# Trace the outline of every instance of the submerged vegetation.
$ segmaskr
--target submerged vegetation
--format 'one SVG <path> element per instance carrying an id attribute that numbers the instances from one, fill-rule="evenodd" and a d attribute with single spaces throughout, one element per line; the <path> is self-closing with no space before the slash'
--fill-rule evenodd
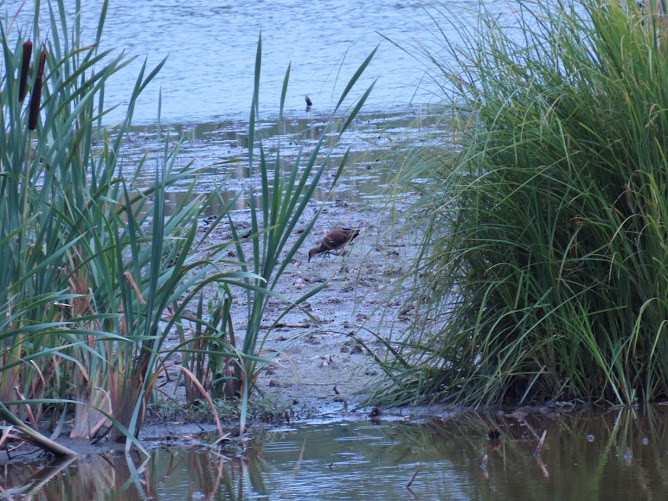
<path id="1" fill-rule="evenodd" d="M 238 235 L 230 210 L 235 200 L 223 203 L 224 208 L 203 235 L 197 231 L 208 205 L 223 199 L 219 192 L 195 195 L 196 171 L 189 165 L 178 167 L 179 147 L 166 140 L 162 154 L 139 160 L 134 172 L 155 171 L 154 186 L 139 192 L 123 174 L 127 169 L 121 147 L 130 127 L 135 101 L 165 63 L 150 69 L 144 64 L 133 86 L 124 121 L 113 129 L 105 126 L 104 84 L 130 61 L 105 49 L 103 29 L 108 3 L 103 2 L 95 40 L 82 41 L 79 14 L 69 20 L 63 0 L 51 4 L 48 35 L 40 32 L 40 2 L 36 0 L 31 39 L 2 25 L 3 66 L 1 70 L 0 206 L 0 419 L 8 425 L 1 442 L 11 438 L 33 441 L 57 454 L 73 453 L 38 433 L 40 421 L 47 415 L 56 431 L 75 412 L 71 436 L 89 438 L 108 431 L 113 438 L 142 447 L 137 438 L 159 377 L 167 370 L 175 353 L 182 354 L 189 399 L 204 398 L 216 415 L 212 397 L 239 399 L 242 433 L 248 401 L 262 363 L 260 325 L 268 297 L 282 298 L 287 312 L 318 291 L 312 290 L 295 299 L 281 297 L 273 288 L 319 215 L 315 212 L 295 245 L 286 244 L 329 162 L 322 160 L 325 132 L 318 144 L 286 167 L 279 154 L 267 155 L 261 145 L 257 154 L 255 124 L 257 117 L 262 46 L 259 42 L 255 67 L 255 92 L 251 106 L 248 162 L 258 176 L 263 204 L 255 204 L 253 190 L 250 194 L 251 231 Z M 167 213 L 164 200 L 171 186 L 190 179 L 189 195 Z M 234 238 L 208 247 L 204 240 L 218 225 L 229 224 Z M 368 88 L 342 123 L 332 124 L 327 132 L 343 134 L 370 93 Z M 231 318 L 230 303 L 247 294 L 248 313 L 244 319 Z M 372 58 L 373 52 L 351 79 L 338 102 L 337 111 Z M 239 346 L 234 336 L 237 323 L 248 327 Z M 177 334 L 182 342 L 176 347 L 165 345 L 171 334 Z M 289 69 L 282 90 L 281 111 L 288 86 Z M 347 159 L 344 155 L 333 178 L 335 182 Z M 231 261 L 226 250 L 237 247 L 237 258 Z M 75 13 L 81 11 L 81 1 L 76 2 Z"/>
<path id="2" fill-rule="evenodd" d="M 463 124 L 461 151 L 450 163 L 422 165 L 408 175 L 429 177 L 431 182 L 420 185 L 424 195 L 416 206 L 429 209 L 423 251 L 415 269 L 415 293 L 412 301 L 417 313 L 412 332 L 386 369 L 392 383 L 383 394 L 395 401 L 408 402 L 429 398 L 470 404 L 533 403 L 554 399 L 577 399 L 628 405 L 668 398 L 668 115 L 668 36 L 667 7 L 663 1 L 631 2 L 585 0 L 577 2 L 517 2 L 515 12 L 501 16 L 482 10 L 477 26 L 456 25 L 462 44 L 444 40 L 440 49 L 425 52 L 449 96 L 452 92 Z"/>

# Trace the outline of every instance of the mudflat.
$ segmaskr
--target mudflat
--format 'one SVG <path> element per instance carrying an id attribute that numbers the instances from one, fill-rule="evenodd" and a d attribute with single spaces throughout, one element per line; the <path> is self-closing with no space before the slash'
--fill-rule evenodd
<path id="1" fill-rule="evenodd" d="M 325 288 L 283 317 L 271 328 L 286 306 L 285 302 L 271 298 L 262 322 L 265 342 L 259 355 L 271 359 L 258 377 L 255 398 L 267 398 L 279 409 L 284 409 L 291 420 L 367 411 L 359 406 L 383 375 L 373 357 L 385 357 L 385 347 L 381 339 L 399 339 L 405 332 L 410 322 L 410 313 L 405 304 L 405 294 L 400 283 L 416 253 L 418 228 L 406 227 L 400 206 L 374 201 L 358 201 L 334 200 L 317 204 L 322 211 L 311 233 L 278 282 L 277 291 L 293 300 L 325 282 Z M 317 245 L 327 232 L 338 225 L 360 229 L 360 235 L 345 248 L 343 252 L 318 255 L 308 261 L 308 249 Z M 237 345 L 242 344 L 246 312 L 245 293 L 238 290 L 232 310 Z M 211 243 L 230 239 L 229 227 L 223 225 L 210 234 Z M 248 214 L 238 210 L 233 216 L 238 231 L 248 228 Z M 315 204 L 304 217 L 304 225 L 298 225 L 290 238 L 296 240 L 317 208 Z M 229 258 L 233 260 L 237 253 L 231 249 Z"/>

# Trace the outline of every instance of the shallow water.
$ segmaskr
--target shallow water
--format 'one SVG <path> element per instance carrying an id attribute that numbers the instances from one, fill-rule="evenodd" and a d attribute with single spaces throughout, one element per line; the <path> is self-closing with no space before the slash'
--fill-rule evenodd
<path id="1" fill-rule="evenodd" d="M 347 202 L 372 201 L 376 197 L 386 197 L 393 190 L 398 172 L 402 165 L 410 161 L 410 153 L 415 148 L 441 148 L 455 145 L 455 133 L 440 107 L 422 108 L 403 111 L 361 114 L 339 138 L 336 127 L 341 121 L 334 117 L 334 129 L 326 129 L 330 117 L 291 118 L 280 121 L 267 120 L 258 124 L 258 134 L 271 166 L 279 149 L 282 166 L 289 170 L 298 155 L 308 157 L 323 134 L 327 133 L 319 161 L 328 163 L 327 173 L 312 198 L 315 202 L 338 200 Z M 155 167 L 159 164 L 165 138 L 172 137 L 172 146 L 178 138 L 184 137 L 176 165 L 191 164 L 199 176 L 194 193 L 209 193 L 219 189 L 225 201 L 237 196 L 236 209 L 247 208 L 247 192 L 260 186 L 258 168 L 251 172 L 248 160 L 248 123 L 243 121 L 165 126 L 158 133 L 155 126 L 135 127 L 125 145 L 124 174 L 136 189 L 144 189 L 153 185 L 155 178 Z M 190 177 L 171 187 L 167 200 L 168 207 L 178 204 L 189 189 L 191 181 Z M 331 193 L 331 177 L 346 153 L 350 156 L 344 173 Z M 208 215 L 216 215 L 224 203 L 213 205 L 208 207 Z M 134 173 L 143 155 L 149 156 L 141 171 Z"/>
<path id="2" fill-rule="evenodd" d="M 162 92 L 162 121 L 172 123 L 208 122 L 248 117 L 252 95 L 254 64 L 258 38 L 261 32 L 263 44 L 261 114 L 277 114 L 280 93 L 286 68 L 292 63 L 290 82 L 285 111 L 292 116 L 305 115 L 305 95 L 310 95 L 314 103 L 313 112 L 330 112 L 345 85 L 368 54 L 379 44 L 379 51 L 359 85 L 356 97 L 378 77 L 377 83 L 367 105 L 369 111 L 384 111 L 443 100 L 437 84 L 425 75 L 425 67 L 409 54 L 387 41 L 385 36 L 415 54 L 417 42 L 429 46 L 440 37 L 430 15 L 440 18 L 436 10 L 451 9 L 447 15 L 454 18 L 475 17 L 478 0 L 450 0 L 442 3 L 417 0 L 376 0 L 369 4 L 346 0 L 306 3 L 300 0 L 253 0 L 241 2 L 214 2 L 206 0 L 153 0 L 147 1 L 111 0 L 100 48 L 122 51 L 138 58 L 112 80 L 105 93 L 107 105 L 126 101 L 129 96 L 133 82 L 145 57 L 151 67 L 167 56 L 167 63 L 139 100 L 135 113 L 135 123 L 154 123 L 158 113 L 158 95 Z M 0 19 L 6 28 L 18 12 L 14 26 L 29 30 L 34 7 L 32 1 L 6 0 L 0 3 Z M 84 43 L 93 43 L 102 1 L 83 1 L 81 20 Z M 512 1 L 494 0 L 485 4 L 501 11 L 511 10 Z M 48 2 L 43 1 L 43 34 L 48 38 Z M 440 22 L 447 36 L 456 40 L 456 33 L 444 22 Z M 117 120 L 125 114 L 122 108 L 110 114 L 109 121 Z M 75 2 L 65 2 L 72 19 Z"/>
<path id="3" fill-rule="evenodd" d="M 40 461 L 27 464 L 8 464 L 0 474 L 0 485 L 16 499 L 32 496 L 36 499 L 143 499 L 166 500 L 199 499 L 320 499 L 353 500 L 426 499 L 431 500 L 542 499 L 587 500 L 665 499 L 668 494 L 668 409 L 660 408 L 650 416 L 638 416 L 629 410 L 613 411 L 598 416 L 569 414 L 558 416 L 540 413 L 478 416 L 470 414 L 418 424 L 407 422 L 408 417 L 376 424 L 368 421 L 338 421 L 300 424 L 280 429 L 256 432 L 254 439 L 245 442 L 245 453 L 239 445 L 220 449 L 204 444 L 215 440 L 210 435 L 192 436 L 192 447 L 157 446 L 148 461 L 118 454 L 90 455 L 74 462 Z M 502 435 L 497 442 L 487 439 L 488 429 L 497 427 Z M 545 440 L 539 455 L 535 452 L 544 430 Z"/>

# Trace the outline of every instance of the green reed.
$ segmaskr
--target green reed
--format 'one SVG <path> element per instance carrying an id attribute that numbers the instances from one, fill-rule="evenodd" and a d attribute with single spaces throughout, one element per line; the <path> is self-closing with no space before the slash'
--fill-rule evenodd
<path id="1" fill-rule="evenodd" d="M 373 83 L 346 113 L 344 121 L 331 120 L 315 145 L 307 152 L 304 141 L 294 160 L 287 164 L 281 157 L 280 148 L 271 156 L 265 151 L 256 129 L 261 67 L 262 43 L 260 38 L 256 57 L 254 90 L 249 129 L 249 159 L 251 176 L 259 175 L 261 202 L 258 207 L 256 192 L 251 188 L 248 194 L 251 222 L 250 235 L 240 239 L 231 214 L 228 219 L 235 238 L 238 257 L 242 272 L 252 272 L 258 280 L 246 279 L 247 320 L 245 334 L 234 363 L 232 376 L 234 392 L 241 397 L 241 432 L 245 426 L 248 399 L 260 370 L 267 361 L 259 356 L 273 326 L 285 315 L 324 288 L 327 284 L 322 284 L 295 298 L 283 296 L 275 291 L 280 278 L 309 235 L 321 211 L 307 219 L 305 229 L 294 242 L 289 239 L 300 221 L 323 175 L 329 167 L 329 154 L 323 149 L 329 134 L 336 133 L 339 139 L 354 120 L 373 88 Z M 373 58 L 375 49 L 361 64 L 344 89 L 333 112 L 336 118 L 349 94 Z M 285 306 L 269 328 L 262 333 L 261 321 L 265 320 L 265 308 L 271 296 L 284 301 Z M 285 75 L 281 94 L 279 120 L 283 120 L 283 113 L 288 87 L 290 72 L 289 66 Z M 348 151 L 339 161 L 331 182 L 330 190 L 334 187 L 348 160 Z M 250 249 L 244 249 L 243 241 L 249 241 Z"/>
<path id="2" fill-rule="evenodd" d="M 144 63 L 132 88 L 126 114 L 117 127 L 102 126 L 109 109 L 104 100 L 105 82 L 131 61 L 123 55 L 114 55 L 102 35 L 108 2 L 103 2 L 95 40 L 84 43 L 78 15 L 70 23 L 62 0 L 50 8 L 48 38 L 43 39 L 39 29 L 39 1 L 34 2 L 35 14 L 30 38 L 1 30 L 4 66 L 1 73 L 0 198 L 0 370 L 0 416 L 15 425 L 21 418 L 36 429 L 48 405 L 53 421 L 64 422 L 74 405 L 73 437 L 91 438 L 109 427 L 111 438 L 142 447 L 136 439 L 159 376 L 166 371 L 171 355 L 182 353 L 190 402 L 204 390 L 216 397 L 241 397 L 241 429 L 245 426 L 248 399 L 264 359 L 260 355 L 267 334 L 259 335 L 267 299 L 272 296 L 286 301 L 286 313 L 319 291 L 319 287 L 297 298 L 285 298 L 273 290 L 314 224 L 317 213 L 294 244 L 288 242 L 327 166 L 320 156 L 325 135 L 311 152 L 302 154 L 286 171 L 279 155 L 270 161 L 256 133 L 262 43 L 258 44 L 249 139 L 251 168 L 261 183 L 262 209 L 257 206 L 254 192 L 249 193 L 252 234 L 207 246 L 204 242 L 221 222 L 230 222 L 234 199 L 227 204 L 202 237 L 197 228 L 208 206 L 220 200 L 221 193 L 195 194 L 197 171 L 190 165 L 177 167 L 179 147 L 166 139 L 161 155 L 136 161 L 135 172 L 155 171 L 153 186 L 136 191 L 122 148 L 132 120 L 136 100 L 165 62 L 150 70 Z M 239 291 L 248 295 L 247 328 L 241 345 L 236 343 L 230 305 Z M 173 185 L 191 180 L 180 203 L 165 212 L 166 193 Z M 348 127 L 370 92 L 369 88 L 341 122 L 335 122 L 340 135 Z M 344 91 L 336 112 L 371 59 L 373 53 L 362 65 Z M 237 246 L 239 259 L 234 261 L 221 257 L 230 246 Z M 164 344 L 173 331 L 181 338 L 177 347 Z M 59 454 L 56 444 L 41 436 L 42 445 Z M 281 115 L 286 96 L 289 70 L 282 91 Z M 345 155 L 336 172 L 337 179 L 346 161 Z M 194 304 L 196 315 L 187 312 Z"/>
<path id="3" fill-rule="evenodd" d="M 130 62 L 124 55 L 114 56 L 102 36 L 108 2 L 102 5 L 96 39 L 86 46 L 81 39 L 78 15 L 70 26 L 62 0 L 51 9 L 49 39 L 39 39 L 39 2 L 36 1 L 32 43 L 37 53 L 32 66 L 24 64 L 28 45 L 20 35 L 14 44 L 2 26 L 3 59 L 0 152 L 0 255 L 4 256 L 0 274 L 0 342 L 0 399 L 5 417 L 10 412 L 30 421 L 35 428 L 45 404 L 66 413 L 68 402 L 77 401 L 73 436 L 90 437 L 111 423 L 113 439 L 136 441 L 148 400 L 158 375 L 164 370 L 163 342 L 180 321 L 187 303 L 209 283 L 239 283 L 248 273 L 217 269 L 215 252 L 197 259 L 191 251 L 197 246 L 197 224 L 209 196 L 187 196 L 169 215 L 165 213 L 165 192 L 178 181 L 197 175 L 192 167 L 176 168 L 175 161 L 178 148 L 165 143 L 164 154 L 151 165 L 143 158 L 135 170 L 155 170 L 154 186 L 138 192 L 129 190 L 132 179 L 125 179 L 122 170 L 124 159 L 121 147 L 129 129 L 136 100 L 165 62 L 150 70 L 143 65 L 132 89 L 125 118 L 112 130 L 101 125 L 105 114 L 104 87 L 109 78 Z M 29 106 L 24 106 L 22 69 L 28 67 Z"/>
<path id="4" fill-rule="evenodd" d="M 666 19 L 664 2 L 649 2 L 640 9 L 632 2 L 586 0 L 581 2 L 516 2 L 515 14 L 499 15 L 482 10 L 477 26 L 453 23 L 464 43 L 443 42 L 440 49 L 424 52 L 453 98 L 459 119 L 469 121 L 453 165 L 414 169 L 432 179 L 416 206 L 426 208 L 424 249 L 414 271 L 416 316 L 413 330 L 387 369 L 391 377 L 385 395 L 406 402 L 427 397 L 468 403 L 533 402 L 557 398 L 580 398 L 623 404 L 652 401 L 668 394 L 668 335 L 668 271 L 667 263 L 668 171 L 668 71 Z"/>

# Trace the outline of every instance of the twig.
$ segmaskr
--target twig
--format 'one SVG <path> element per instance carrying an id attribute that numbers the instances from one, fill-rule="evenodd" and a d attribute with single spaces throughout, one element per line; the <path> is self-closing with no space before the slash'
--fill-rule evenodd
<path id="1" fill-rule="evenodd" d="M 29 420 L 33 428 L 36 429 L 38 426 L 37 420 L 36 420 L 31 408 L 30 405 L 26 405 L 25 408 L 28 420 Z M 26 400 L 24 396 L 20 390 L 20 388 L 17 384 L 14 388 L 19 400 L 24 401 Z"/>
<path id="2" fill-rule="evenodd" d="M 416 469 L 409 481 L 406 483 L 405 488 L 410 490 L 410 488 L 417 476 L 420 470 L 418 469 Z"/>
<path id="3" fill-rule="evenodd" d="M 135 292 L 141 304 L 146 304 L 146 302 L 142 295 L 140 290 L 136 283 L 133 276 L 132 275 L 129 271 L 127 271 L 123 273 L 125 277 L 131 285 Z"/>
<path id="4" fill-rule="evenodd" d="M 14 432 L 6 438 L 14 438 L 21 441 L 32 443 L 52 453 L 57 456 L 78 456 L 78 454 L 72 450 L 47 438 L 37 431 L 27 426 L 16 416 L 0 401 L 0 417 L 12 424 Z"/>
<path id="5" fill-rule="evenodd" d="M 308 328 L 313 327 L 313 324 L 309 323 L 294 324 L 290 323 L 279 322 L 274 324 L 262 324 L 260 328 L 263 329 L 268 329 L 289 328 Z"/>
<path id="6" fill-rule="evenodd" d="M 541 457 L 536 455 L 535 459 L 545 478 L 549 478 L 549 472 Z"/>

